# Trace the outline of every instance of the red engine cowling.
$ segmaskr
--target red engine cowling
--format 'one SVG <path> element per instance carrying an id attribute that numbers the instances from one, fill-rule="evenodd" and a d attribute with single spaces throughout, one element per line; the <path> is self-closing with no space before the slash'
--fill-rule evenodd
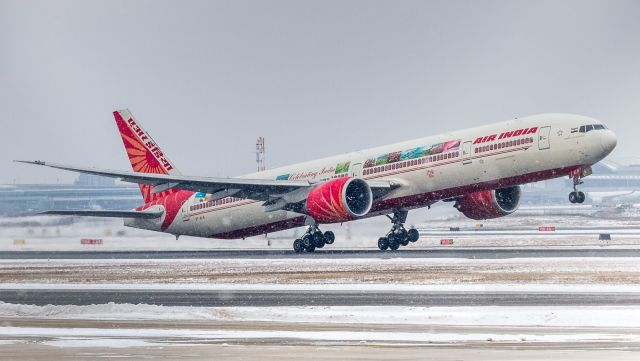
<path id="1" fill-rule="evenodd" d="M 514 187 L 503 188 L 492 190 L 482 191 L 468 194 L 458 199 L 455 204 L 456 208 L 467 217 L 476 220 L 488 219 L 501 217 L 513 213 L 519 206 L 521 191 L 519 186 L 512 186 Z"/>
<path id="2" fill-rule="evenodd" d="M 363 179 L 343 177 L 331 180 L 316 187 L 309 194 L 305 205 L 306 213 L 319 223 L 334 223 L 346 221 L 366 215 L 371 208 L 373 200 L 372 192 L 368 184 Z"/>

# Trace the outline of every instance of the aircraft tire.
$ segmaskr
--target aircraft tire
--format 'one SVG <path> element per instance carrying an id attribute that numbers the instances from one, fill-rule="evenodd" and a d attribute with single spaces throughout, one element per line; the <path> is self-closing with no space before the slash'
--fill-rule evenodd
<path id="1" fill-rule="evenodd" d="M 310 247 L 314 246 L 312 237 L 310 235 L 306 234 L 302 237 L 302 242 L 305 249 L 309 249 Z"/>
<path id="2" fill-rule="evenodd" d="M 407 233 L 408 233 L 408 237 L 410 242 L 412 243 L 416 242 L 419 238 L 419 233 L 416 229 L 412 228 L 413 229 L 409 229 Z"/>
<path id="3" fill-rule="evenodd" d="M 305 249 L 305 248 L 301 239 L 296 239 L 293 243 L 293 249 L 295 253 L 302 253 Z"/>
<path id="4" fill-rule="evenodd" d="M 317 232 L 312 235 L 313 240 L 313 245 L 317 248 L 323 248 L 325 244 L 324 238 L 322 233 L 320 232 Z"/>
<path id="5" fill-rule="evenodd" d="M 389 246 L 389 242 L 387 238 L 385 237 L 380 237 L 378 240 L 378 247 L 381 251 L 385 251 L 387 250 Z"/>
<path id="6" fill-rule="evenodd" d="M 324 240 L 325 243 L 331 245 L 329 244 L 333 244 L 335 240 L 335 236 L 334 232 L 330 231 L 326 231 L 323 236 Z"/>

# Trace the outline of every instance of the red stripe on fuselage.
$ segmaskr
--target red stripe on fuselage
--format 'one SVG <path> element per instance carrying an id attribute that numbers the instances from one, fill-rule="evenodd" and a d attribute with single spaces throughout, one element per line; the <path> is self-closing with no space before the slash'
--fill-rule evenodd
<path id="1" fill-rule="evenodd" d="M 305 223 L 306 216 L 301 216 L 294 218 L 265 224 L 227 232 L 215 234 L 208 238 L 233 239 L 244 238 L 252 236 L 274 232 L 293 228 L 303 226 Z"/>

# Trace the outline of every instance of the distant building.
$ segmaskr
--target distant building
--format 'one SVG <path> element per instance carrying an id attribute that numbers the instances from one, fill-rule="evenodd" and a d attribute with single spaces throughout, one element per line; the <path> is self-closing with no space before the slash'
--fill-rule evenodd
<path id="1" fill-rule="evenodd" d="M 115 186 L 115 179 L 113 178 L 99 176 L 87 174 L 80 174 L 74 183 L 74 185 L 89 186 L 102 187 L 106 187 Z"/>
<path id="2" fill-rule="evenodd" d="M 116 185 L 111 182 L 111 186 L 95 185 L 80 185 L 72 184 L 62 185 L 58 184 L 52 185 L 0 185 L 0 215 L 7 216 L 20 215 L 54 209 L 90 209 L 121 210 L 132 209 L 143 203 L 139 188 L 134 185 Z"/>

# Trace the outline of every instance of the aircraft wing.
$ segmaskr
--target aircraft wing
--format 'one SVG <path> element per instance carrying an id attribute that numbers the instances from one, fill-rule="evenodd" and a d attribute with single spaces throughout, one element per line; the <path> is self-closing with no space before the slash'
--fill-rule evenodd
<path id="1" fill-rule="evenodd" d="M 20 163 L 31 164 L 65 170 L 119 179 L 125 182 L 152 185 L 153 189 L 152 193 L 157 193 L 172 189 L 190 190 L 196 192 L 203 192 L 211 194 L 218 199 L 230 196 L 260 200 L 267 202 L 272 202 L 276 199 L 283 197 L 292 199 L 285 195 L 293 195 L 297 198 L 308 190 L 317 185 L 306 181 L 234 178 L 195 177 L 191 176 L 142 173 L 126 171 L 120 171 L 87 167 L 79 167 L 40 161 L 14 161 Z M 367 181 L 374 194 L 374 198 L 380 197 L 392 189 L 400 186 L 392 181 Z"/>
<path id="2" fill-rule="evenodd" d="M 120 211 L 98 210 L 52 210 L 39 213 L 37 214 L 44 215 L 68 215 L 87 216 L 102 217 L 125 218 L 150 219 L 162 217 L 163 211 Z"/>

